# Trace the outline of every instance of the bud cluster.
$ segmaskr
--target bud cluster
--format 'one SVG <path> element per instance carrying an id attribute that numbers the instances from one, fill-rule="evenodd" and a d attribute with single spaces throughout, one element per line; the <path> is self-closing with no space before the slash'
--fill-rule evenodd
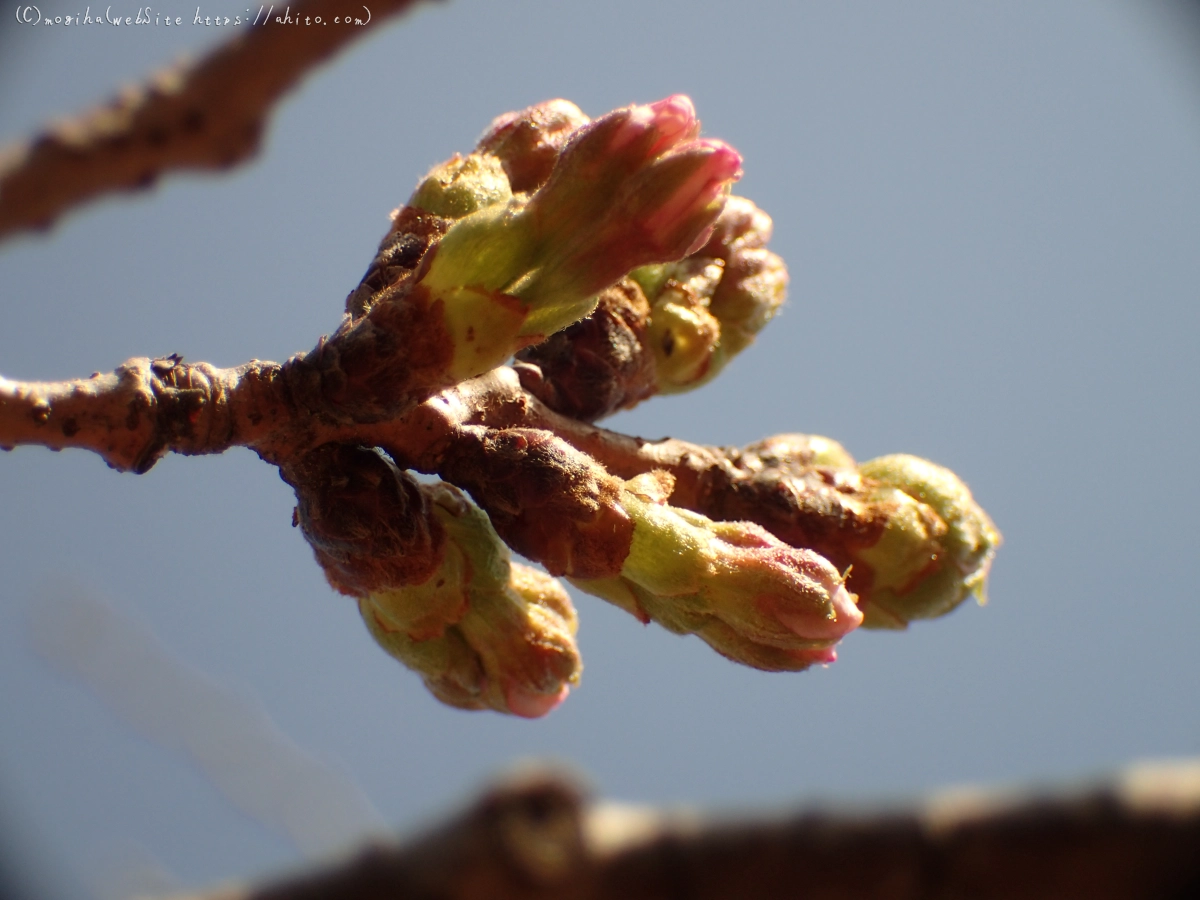
<path id="1" fill-rule="evenodd" d="M 837 442 L 814 435 L 782 435 L 728 454 L 734 474 L 726 479 L 711 479 L 695 505 L 717 518 L 748 518 L 790 544 L 814 549 L 847 574 L 847 586 L 856 593 L 866 628 L 903 628 L 912 620 L 938 617 L 952 610 L 970 596 L 984 597 L 986 577 L 1002 537 L 964 483 L 949 470 L 908 454 L 886 456 L 857 465 Z"/>
<path id="2" fill-rule="evenodd" d="M 786 297 L 787 270 L 780 258 L 764 248 L 773 230 L 770 218 L 747 199 L 730 195 L 706 245 L 678 262 L 642 266 L 601 296 L 599 306 L 591 315 L 518 354 L 518 369 L 524 386 L 557 412 L 591 422 L 659 393 L 675 393 L 697 388 L 717 376 L 735 355 L 742 351 L 776 313 Z"/>
<path id="3" fill-rule="evenodd" d="M 537 344 L 594 310 L 598 295 L 637 267 L 682 259 L 709 241 L 732 182 L 741 176 L 741 156 L 724 142 L 699 137 L 699 123 L 689 99 L 678 94 L 653 104 L 629 106 L 591 121 L 567 101 L 553 100 L 495 120 L 474 151 L 434 167 L 417 186 L 408 204 L 393 213 L 393 223 L 361 284 L 347 299 L 347 316 L 338 331 L 307 355 L 288 363 L 289 386 L 298 403 L 324 416 L 365 424 L 398 415 L 440 390 L 491 370 L 525 347 Z"/>
<path id="4" fill-rule="evenodd" d="M 543 715 L 562 701 L 580 676 L 581 664 L 575 641 L 576 616 L 564 588 L 548 574 L 513 563 L 508 548 L 496 534 L 486 515 L 452 485 L 419 483 L 375 450 L 347 445 L 325 445 L 283 472 L 299 497 L 296 518 L 333 588 L 358 598 L 359 609 L 372 635 L 385 650 L 421 675 L 434 696 L 459 708 L 492 709 L 530 718 Z"/>
<path id="5" fill-rule="evenodd" d="M 982 590 L 1000 535 L 962 482 L 948 470 L 911 456 L 887 456 L 859 465 L 837 442 L 816 436 L 782 435 L 736 451 L 699 450 L 703 464 L 679 463 L 685 487 L 677 495 L 675 474 L 639 463 L 624 481 L 550 429 L 490 426 L 486 400 L 433 441 L 421 465 L 449 483 L 420 484 L 373 448 L 331 443 L 282 468 L 300 498 L 296 517 L 334 588 L 353 596 L 375 641 L 421 676 L 438 699 L 457 707 L 540 717 L 561 702 L 580 675 L 575 612 L 555 575 L 677 634 L 695 634 L 729 659 L 766 671 L 798 670 L 836 660 L 836 643 L 857 626 L 892 628 L 943 614 Z M 747 199 L 728 196 L 742 160 L 727 144 L 703 138 L 690 101 L 679 94 L 650 105 L 626 107 L 592 121 L 566 100 L 551 101 L 497 118 L 471 153 L 433 167 L 399 211 L 363 282 L 349 298 L 342 328 L 289 371 L 291 396 L 336 422 L 390 421 L 437 389 L 481 375 L 517 353 L 516 369 L 523 389 L 572 420 L 593 421 L 656 394 L 686 391 L 710 381 L 772 318 L 784 300 L 788 275 L 781 259 L 766 249 L 772 220 Z M 542 564 L 551 575 L 512 562 L 509 547 Z M 310 402 L 315 394 L 334 402 L 332 414 Z"/>

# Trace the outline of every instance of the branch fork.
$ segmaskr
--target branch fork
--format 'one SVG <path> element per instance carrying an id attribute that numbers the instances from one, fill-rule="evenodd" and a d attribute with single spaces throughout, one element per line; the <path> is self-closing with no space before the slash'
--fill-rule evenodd
<path id="1" fill-rule="evenodd" d="M 433 167 L 394 219 L 361 283 L 348 295 L 341 325 L 312 349 L 281 364 L 257 361 L 226 370 L 173 357 L 132 359 L 108 374 L 59 384 L 0 381 L 0 445 L 89 448 L 117 470 L 145 473 L 166 452 L 194 455 L 247 446 L 279 470 L 298 496 L 296 519 L 334 589 L 355 597 L 368 628 L 383 648 L 419 673 L 434 695 L 455 706 L 539 717 L 560 703 L 580 677 L 574 609 L 554 575 L 679 634 L 695 634 L 729 659 L 767 671 L 798 670 L 836 660 L 836 643 L 859 625 L 893 628 L 942 614 L 981 591 L 1000 536 L 957 476 L 927 461 L 895 455 L 859 465 L 834 440 L 786 434 L 738 450 L 626 437 L 592 423 L 654 395 L 696 389 L 718 375 L 781 307 L 787 268 L 768 248 L 771 219 L 748 200 L 730 195 L 742 158 L 725 143 L 702 136 L 690 99 L 677 95 L 589 120 L 575 105 L 558 99 L 497 118 L 472 152 Z M 512 562 L 509 547 L 543 565 L 548 574 Z M 441 484 L 420 484 L 407 470 L 440 476 Z"/>

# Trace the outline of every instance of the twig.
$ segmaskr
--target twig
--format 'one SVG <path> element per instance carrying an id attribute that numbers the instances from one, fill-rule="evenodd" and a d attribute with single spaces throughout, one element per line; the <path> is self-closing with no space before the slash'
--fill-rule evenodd
<path id="1" fill-rule="evenodd" d="M 311 68 L 413 5 L 417 0 L 371 0 L 365 7 L 349 0 L 302 0 L 289 11 L 294 22 L 320 17 L 323 24 L 278 24 L 263 12 L 264 20 L 197 63 L 168 69 L 110 102 L 57 125 L 39 137 L 0 151 L 0 239 L 23 230 L 48 228 L 67 211 L 107 192 L 150 187 L 163 173 L 179 169 L 226 169 L 251 157 L 257 152 L 268 116 L 278 99 Z M 334 17 L 361 20 L 364 24 L 333 23 Z"/>
<path id="2" fill-rule="evenodd" d="M 1045 796 L 960 791 L 940 795 L 912 809 L 874 814 L 803 812 L 774 821 L 716 822 L 604 805 L 587 805 L 573 782 L 545 772 L 494 788 L 458 819 L 407 845 L 375 845 L 347 863 L 253 888 L 231 888 L 195 895 L 189 900 L 426 900 L 530 900 L 554 897 L 563 900 L 771 900 L 798 897 L 826 900 L 946 900 L 965 897 L 974 900 L 1185 900 L 1200 888 L 1200 763 L 1135 768 L 1111 782 L 1089 791 Z"/>

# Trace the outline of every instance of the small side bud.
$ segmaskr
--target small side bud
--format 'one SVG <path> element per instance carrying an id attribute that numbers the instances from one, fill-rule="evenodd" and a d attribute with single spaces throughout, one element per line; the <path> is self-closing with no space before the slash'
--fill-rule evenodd
<path id="1" fill-rule="evenodd" d="M 550 337 L 547 341 L 521 351 L 514 366 L 524 387 L 552 409 L 577 420 L 593 422 L 624 408 L 629 408 L 657 392 L 657 377 L 653 354 L 647 351 L 650 307 L 640 287 L 631 278 L 625 278 L 599 295 L 597 307 L 592 314 Z"/>
<path id="2" fill-rule="evenodd" d="M 777 312 L 785 300 L 788 277 L 783 260 L 763 247 L 771 235 L 772 220 L 747 199 L 730 196 L 713 227 L 709 239 L 695 254 L 678 263 L 643 267 L 632 274 L 645 291 L 651 303 L 651 344 L 656 360 L 659 392 L 676 393 L 697 388 L 718 375 L 730 360 L 748 346 Z M 716 276 L 697 280 L 697 273 L 714 271 Z"/>
<path id="3" fill-rule="evenodd" d="M 512 192 L 531 192 L 541 186 L 549 177 L 557 159 L 572 134 L 591 120 L 575 104 L 563 99 L 555 99 L 497 117 L 479 141 L 475 151 L 497 157 L 508 176 Z"/>
<path id="4" fill-rule="evenodd" d="M 707 378 L 723 337 L 722 324 L 709 310 L 711 299 L 724 274 L 722 261 L 700 257 L 690 257 L 663 270 L 666 277 L 652 307 L 649 338 L 654 355 L 658 390 L 662 393 L 673 393 L 690 389 Z"/>
<path id="5" fill-rule="evenodd" d="M 347 444 L 327 444 L 281 469 L 281 476 L 296 489 L 297 501 L 295 521 L 308 541 L 331 586 L 341 593 L 357 597 L 393 584 L 425 581 L 438 568 L 444 565 L 445 534 L 431 514 L 426 497 L 415 480 L 373 449 Z"/>
<path id="6" fill-rule="evenodd" d="M 713 296 L 710 305 L 710 311 L 721 324 L 722 344 L 722 358 L 717 362 L 718 370 L 730 359 L 747 347 L 778 311 L 785 300 L 788 277 L 786 267 L 781 258 L 768 250 L 756 249 L 742 251 L 727 262 L 725 275 Z"/>
<path id="7" fill-rule="evenodd" d="M 866 627 L 903 628 L 912 620 L 938 617 L 952 610 L 973 594 L 984 601 L 987 574 L 1002 538 L 990 519 L 974 500 L 967 486 L 951 471 L 920 458 L 894 454 L 866 462 L 859 469 L 871 503 L 888 510 L 883 531 L 877 543 L 856 553 L 873 571 L 869 600 L 864 607 Z"/>
<path id="8" fill-rule="evenodd" d="M 434 167 L 418 186 L 407 205 L 449 219 L 460 219 L 485 207 L 507 203 L 513 195 L 508 178 L 499 159 L 493 156 L 473 153 L 465 157 L 456 154 L 451 160 Z"/>

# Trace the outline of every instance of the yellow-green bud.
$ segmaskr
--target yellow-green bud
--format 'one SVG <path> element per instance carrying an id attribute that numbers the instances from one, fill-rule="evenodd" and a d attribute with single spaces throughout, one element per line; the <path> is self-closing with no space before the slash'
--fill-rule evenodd
<path id="1" fill-rule="evenodd" d="M 559 704 L 578 681 L 581 665 L 574 637 L 578 621 L 564 589 L 553 577 L 512 562 L 507 546 L 499 539 L 485 514 L 454 487 L 440 484 L 425 487 L 436 519 L 445 532 L 448 544 L 441 565 L 426 582 L 373 592 L 359 601 L 360 612 L 376 641 L 392 655 L 420 674 L 433 694 L 448 704 L 467 709 L 488 708 L 525 717 L 542 716 Z"/>
<path id="2" fill-rule="evenodd" d="M 649 331 L 649 340 L 655 356 L 658 391 L 662 393 L 672 393 L 689 389 L 708 379 L 714 356 L 722 339 L 722 325 L 709 310 L 710 301 L 722 277 L 723 262 L 710 258 L 690 257 L 665 269 L 666 278 L 652 304 Z"/>
<path id="3" fill-rule="evenodd" d="M 859 467 L 870 503 L 888 511 L 881 537 L 873 546 L 858 551 L 856 556 L 868 565 L 873 573 L 868 603 L 864 605 L 865 627 L 904 628 L 909 621 L 936 617 L 951 611 L 972 594 L 984 602 L 987 573 L 1002 538 L 987 515 L 974 500 L 967 486 L 951 471 L 915 456 L 891 455 L 868 461 Z"/>
<path id="4" fill-rule="evenodd" d="M 758 249 L 744 251 L 727 262 L 725 275 L 712 298 L 709 311 L 721 322 L 721 344 L 722 358 L 715 363 L 718 369 L 752 342 L 757 334 L 774 316 L 785 300 L 788 281 L 786 266 L 780 257 L 767 250 Z"/>
<path id="5" fill-rule="evenodd" d="M 651 302 L 650 341 L 655 355 L 660 393 L 676 393 L 697 388 L 714 378 L 734 356 L 748 346 L 784 303 L 788 279 L 785 265 L 778 256 L 762 248 L 771 235 L 772 220 L 747 199 L 730 196 L 716 223 L 710 241 L 694 254 L 678 263 L 644 266 L 631 273 Z"/>
<path id="6" fill-rule="evenodd" d="M 507 203 L 513 195 L 508 178 L 498 158 L 473 152 L 465 157 L 456 154 L 452 159 L 436 166 L 426 175 L 409 200 L 408 205 L 446 218 L 459 219 L 484 207 Z"/>

